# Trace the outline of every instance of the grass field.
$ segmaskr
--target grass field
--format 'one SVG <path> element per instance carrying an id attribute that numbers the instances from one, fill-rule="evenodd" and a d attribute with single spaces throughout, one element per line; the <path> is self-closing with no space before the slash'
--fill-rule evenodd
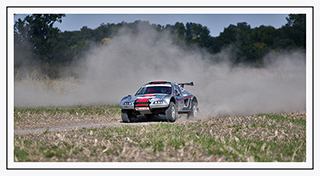
<path id="1" fill-rule="evenodd" d="M 59 126 L 68 124 L 87 123 L 101 123 L 116 122 L 120 120 L 120 107 L 115 105 L 113 106 L 107 105 L 109 106 L 92 106 L 88 107 L 86 106 L 66 107 L 62 108 L 52 107 L 30 108 L 14 108 L 14 129 L 22 129 L 49 128 L 55 126 Z"/>
<path id="2" fill-rule="evenodd" d="M 296 113 L 262 114 L 247 116 L 239 116 L 220 118 L 206 118 L 195 121 L 183 121 L 172 123 L 167 122 L 149 123 L 124 124 L 116 127 L 90 128 L 82 128 L 77 130 L 54 132 L 47 131 L 37 134 L 14 135 L 14 161 L 19 162 L 141 162 L 259 162 L 306 162 L 306 112 L 294 112 Z M 29 109 L 14 108 L 14 129 L 31 129 L 54 126 L 70 123 L 99 123 L 103 122 L 120 123 L 120 110 L 118 106 L 100 106 L 96 107 L 43 108 Z"/>

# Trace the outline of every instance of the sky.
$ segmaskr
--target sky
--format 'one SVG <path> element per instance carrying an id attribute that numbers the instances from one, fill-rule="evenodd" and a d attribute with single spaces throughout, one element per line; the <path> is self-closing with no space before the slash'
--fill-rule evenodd
<path id="1" fill-rule="evenodd" d="M 262 25 L 267 26 L 272 26 L 276 28 L 280 28 L 287 23 L 286 17 L 288 17 L 288 14 L 66 14 L 66 17 L 62 17 L 62 23 L 55 22 L 54 26 L 59 28 L 62 31 L 71 31 L 80 30 L 84 25 L 91 29 L 95 29 L 103 23 L 107 24 L 110 23 L 120 23 L 123 21 L 129 23 L 133 22 L 137 20 L 145 21 L 149 21 L 150 24 L 160 24 L 162 27 L 168 24 L 173 25 L 177 22 L 182 22 L 184 25 L 188 22 L 197 23 L 207 27 L 210 31 L 210 36 L 219 36 L 221 32 L 231 24 L 235 25 L 240 22 L 245 22 L 253 28 L 258 27 Z M 23 18 L 27 15 L 19 14 L 15 16 L 15 21 L 19 18 Z"/>

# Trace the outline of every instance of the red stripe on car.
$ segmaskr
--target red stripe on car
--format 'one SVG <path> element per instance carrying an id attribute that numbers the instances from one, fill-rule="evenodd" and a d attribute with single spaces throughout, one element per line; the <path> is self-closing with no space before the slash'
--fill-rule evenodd
<path id="1" fill-rule="evenodd" d="M 181 100 L 192 97 L 193 96 L 186 96 L 188 97 L 184 97 L 177 99 L 180 100 Z"/>
<path id="2" fill-rule="evenodd" d="M 146 104 L 136 104 L 136 107 L 148 107 L 148 105 Z"/>
<path id="3" fill-rule="evenodd" d="M 142 98 L 138 99 L 136 103 L 147 103 L 149 99 L 150 98 Z"/>

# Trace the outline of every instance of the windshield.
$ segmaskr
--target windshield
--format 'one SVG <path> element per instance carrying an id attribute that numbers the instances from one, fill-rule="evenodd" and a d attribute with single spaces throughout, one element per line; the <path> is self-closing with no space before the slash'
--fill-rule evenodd
<path id="1" fill-rule="evenodd" d="M 165 86 L 150 86 L 146 87 L 147 86 L 143 87 L 136 93 L 136 95 L 147 94 L 171 94 L 171 87 Z"/>

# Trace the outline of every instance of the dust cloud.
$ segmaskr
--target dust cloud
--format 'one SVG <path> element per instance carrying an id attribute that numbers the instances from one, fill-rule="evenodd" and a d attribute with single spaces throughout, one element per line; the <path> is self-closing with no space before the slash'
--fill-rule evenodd
<path id="1" fill-rule="evenodd" d="M 82 74 L 80 79 L 67 78 L 60 80 L 52 80 L 47 83 L 38 83 L 27 81 L 15 82 L 14 99 L 15 107 L 61 106 L 84 105 L 118 104 L 121 98 L 129 94 L 133 95 L 141 85 L 152 80 L 164 80 L 176 82 L 187 82 L 194 81 L 194 87 L 185 86 L 187 90 L 197 96 L 200 110 L 203 114 L 207 114 L 211 117 L 220 117 L 230 115 L 248 115 L 260 113 L 272 113 L 296 111 L 305 111 L 306 107 L 306 57 L 304 53 L 299 51 L 286 53 L 270 52 L 264 59 L 266 66 L 260 69 L 243 66 L 231 67 L 228 61 L 231 56 L 231 50 L 227 48 L 218 54 L 212 55 L 201 49 L 186 50 L 176 45 L 169 33 L 161 33 L 141 25 L 136 34 L 128 33 L 127 29 L 123 29 L 107 45 L 92 47 L 84 57 L 84 61 L 68 68 Z M 209 61 L 213 59 L 221 61 L 214 63 Z"/>

